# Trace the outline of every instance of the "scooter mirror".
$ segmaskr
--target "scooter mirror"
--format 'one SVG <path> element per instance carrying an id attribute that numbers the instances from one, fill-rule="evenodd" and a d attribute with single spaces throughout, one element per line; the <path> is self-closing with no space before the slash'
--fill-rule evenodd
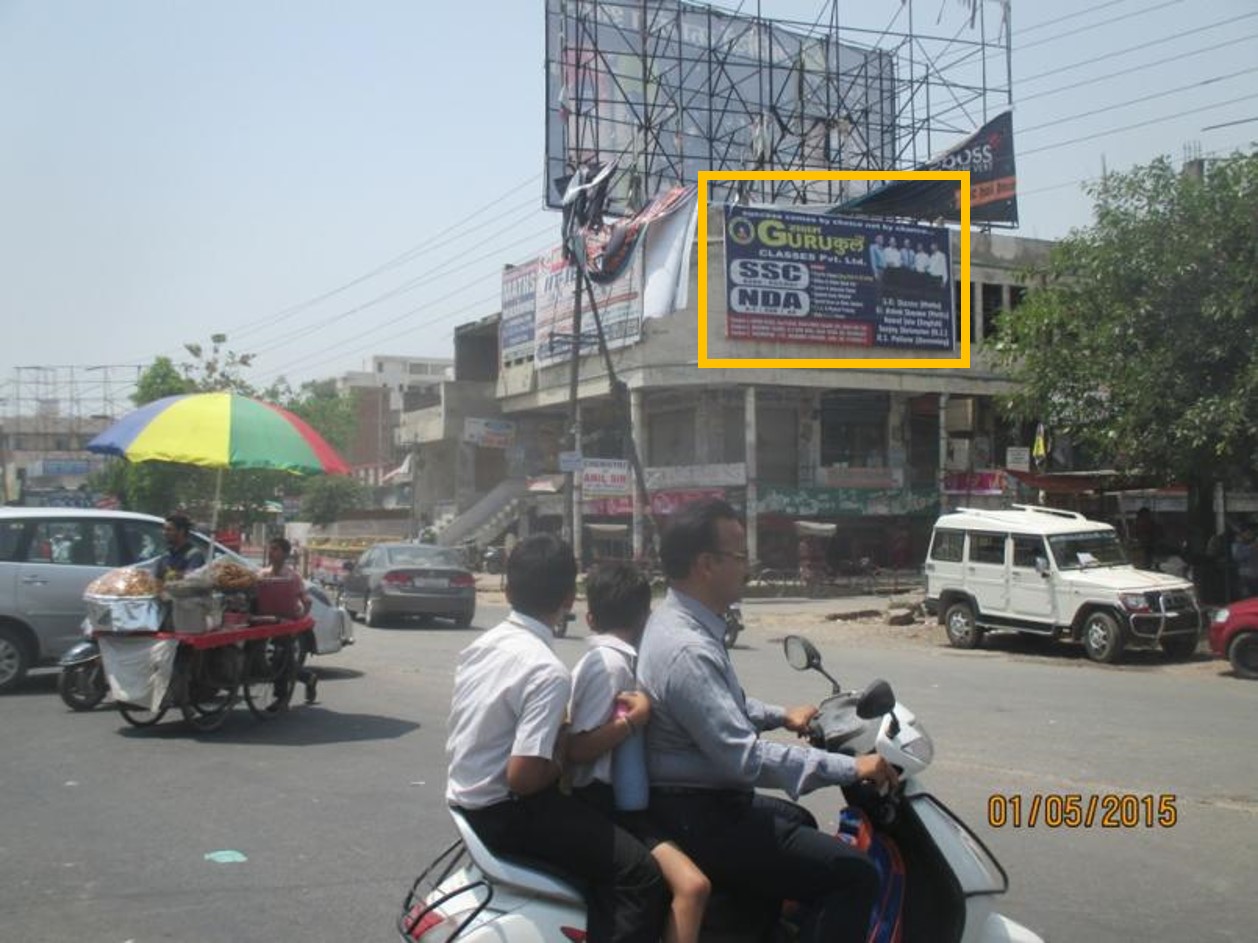
<path id="1" fill-rule="evenodd" d="M 892 711 L 896 702 L 895 696 L 889 683 L 880 679 L 871 683 L 861 696 L 857 704 L 856 711 L 858 717 L 867 720 L 882 716 Z"/>
<path id="2" fill-rule="evenodd" d="M 819 668 L 821 664 L 821 655 L 811 642 L 799 636 L 789 635 L 784 639 L 784 652 L 789 665 L 796 670 L 806 670 Z"/>

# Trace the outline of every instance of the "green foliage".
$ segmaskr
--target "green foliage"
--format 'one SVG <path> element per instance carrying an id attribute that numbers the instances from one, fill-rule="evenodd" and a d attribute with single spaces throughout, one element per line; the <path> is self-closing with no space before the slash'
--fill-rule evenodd
<path id="1" fill-rule="evenodd" d="M 310 381 L 303 384 L 295 392 L 282 377 L 279 382 L 264 392 L 263 398 L 280 405 L 306 421 L 339 452 L 343 453 L 349 449 L 357 420 L 357 400 L 354 391 L 338 392 L 335 380 Z"/>
<path id="2" fill-rule="evenodd" d="M 225 347 L 228 339 L 226 334 L 217 333 L 212 335 L 208 347 L 198 343 L 187 343 L 183 346 L 193 358 L 194 362 L 182 364 L 185 377 L 189 379 L 197 392 L 231 392 L 254 397 L 257 390 L 242 376 L 242 371 L 251 367 L 255 354 L 240 354 Z"/>
<path id="3" fill-rule="evenodd" d="M 335 522 L 346 511 L 363 505 L 367 493 L 362 485 L 353 478 L 342 476 L 324 476 L 307 480 L 303 496 L 301 518 L 317 525 L 326 525 Z"/>
<path id="4" fill-rule="evenodd" d="M 142 372 L 137 383 L 136 389 L 131 398 L 137 407 L 168 396 L 185 394 L 193 391 L 195 387 L 194 383 L 184 375 L 180 373 L 168 357 L 157 357 L 151 365 Z"/>
<path id="5" fill-rule="evenodd" d="M 1076 231 L 1056 246 L 1047 270 L 1033 273 L 1034 286 L 1020 307 L 1004 315 L 997 338 L 997 359 L 1021 385 L 1005 404 L 1012 418 L 1044 421 L 1052 432 L 1065 433 L 1113 466 L 1166 480 L 1242 480 L 1258 458 L 1258 152 L 1211 163 L 1203 177 L 1180 174 L 1164 158 L 1128 173 L 1111 175 L 1093 188 L 1095 222 L 1088 228 Z"/>

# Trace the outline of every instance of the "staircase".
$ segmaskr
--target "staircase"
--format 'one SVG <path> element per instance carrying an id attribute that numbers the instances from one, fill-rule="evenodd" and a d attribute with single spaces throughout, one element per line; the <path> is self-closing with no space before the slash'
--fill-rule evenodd
<path id="1" fill-rule="evenodd" d="M 478 546 L 484 546 L 499 536 L 518 516 L 523 498 L 527 491 L 526 482 L 522 479 L 505 479 L 466 511 L 456 517 L 438 533 L 437 541 L 441 546 L 453 547 L 474 540 Z"/>

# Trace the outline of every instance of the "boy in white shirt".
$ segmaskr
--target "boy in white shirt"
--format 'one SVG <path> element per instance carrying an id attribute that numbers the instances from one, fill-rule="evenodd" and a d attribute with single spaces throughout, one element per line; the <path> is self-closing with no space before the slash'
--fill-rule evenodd
<path id="1" fill-rule="evenodd" d="M 667 891 L 658 867 L 642 843 L 587 804 L 558 791 L 559 763 L 565 749 L 563 725 L 571 689 L 570 675 L 553 650 L 553 628 L 565 616 L 575 597 L 576 562 L 569 546 L 551 534 L 540 534 L 518 543 L 507 562 L 507 597 L 513 609 L 505 621 L 482 635 L 461 653 L 455 675 L 447 745 L 449 765 L 447 798 L 495 854 L 523 854 L 567 870 L 587 881 L 587 943 L 656 943 L 662 931 L 667 904 Z"/>
<path id="2" fill-rule="evenodd" d="M 706 876 L 675 844 L 659 837 L 646 812 L 616 812 L 613 792 L 612 761 L 614 749 L 649 721 L 649 699 L 635 689 L 636 647 L 651 610 L 650 581 L 632 564 L 616 561 L 598 564 L 591 572 L 586 583 L 589 628 L 595 633 L 588 641 L 590 648 L 574 669 L 567 758 L 574 795 L 585 800 L 642 840 L 659 866 L 673 896 L 663 939 L 665 943 L 696 943 L 711 886 Z"/>

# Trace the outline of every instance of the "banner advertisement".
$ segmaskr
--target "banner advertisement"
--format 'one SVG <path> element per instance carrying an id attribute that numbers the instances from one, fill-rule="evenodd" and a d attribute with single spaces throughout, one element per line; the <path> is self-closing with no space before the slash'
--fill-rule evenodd
<path id="1" fill-rule="evenodd" d="M 971 136 L 948 151 L 941 157 L 918 168 L 924 170 L 969 171 L 971 184 L 971 223 L 996 222 L 1016 224 L 1018 220 L 1016 173 L 1011 112 L 1004 112 L 989 121 Z M 834 212 L 951 220 L 960 221 L 958 185 L 951 180 L 905 180 L 891 182 L 861 197 L 839 206 Z"/>
<path id="2" fill-rule="evenodd" d="M 688 488 L 717 487 L 741 487 L 747 484 L 746 465 L 741 463 L 734 463 L 682 466 L 671 466 L 649 467 L 644 470 L 644 475 L 648 489 L 652 491 Z"/>
<path id="3" fill-rule="evenodd" d="M 948 231 L 943 228 L 801 213 L 777 208 L 728 206 L 725 225 L 727 337 L 738 340 L 794 342 L 856 347 L 951 350 L 955 343 L 954 297 Z"/>
<path id="4" fill-rule="evenodd" d="M 945 494 L 980 496 L 999 496 L 1005 493 L 1007 476 L 1004 470 L 965 471 L 945 472 L 942 488 Z"/>
<path id="5" fill-rule="evenodd" d="M 461 441 L 487 448 L 507 449 L 511 444 L 515 434 L 515 423 L 508 420 L 469 418 L 464 418 L 464 429 Z"/>
<path id="6" fill-rule="evenodd" d="M 676 512 L 685 505 L 700 500 L 714 498 L 722 499 L 726 497 L 724 490 L 719 488 L 706 488 L 656 492 L 651 495 L 651 514 L 657 516 L 666 516 Z M 589 516 L 624 517 L 632 515 L 632 499 L 629 495 L 596 499 L 583 503 L 583 513 Z"/>
<path id="7" fill-rule="evenodd" d="M 583 462 L 581 482 L 583 497 L 630 495 L 632 482 L 630 464 L 627 460 L 586 458 Z"/>
<path id="8" fill-rule="evenodd" d="M 939 492 L 933 487 L 877 491 L 848 489 L 799 488 L 763 486 L 758 491 L 757 509 L 759 513 L 775 513 L 793 517 L 838 517 L 843 516 L 935 514 L 939 507 Z"/>
<path id="9" fill-rule="evenodd" d="M 534 352 L 534 335 L 536 311 L 536 291 L 539 260 L 535 259 L 522 265 L 505 267 L 502 278 L 500 333 L 500 355 L 503 364 L 532 357 Z"/>

